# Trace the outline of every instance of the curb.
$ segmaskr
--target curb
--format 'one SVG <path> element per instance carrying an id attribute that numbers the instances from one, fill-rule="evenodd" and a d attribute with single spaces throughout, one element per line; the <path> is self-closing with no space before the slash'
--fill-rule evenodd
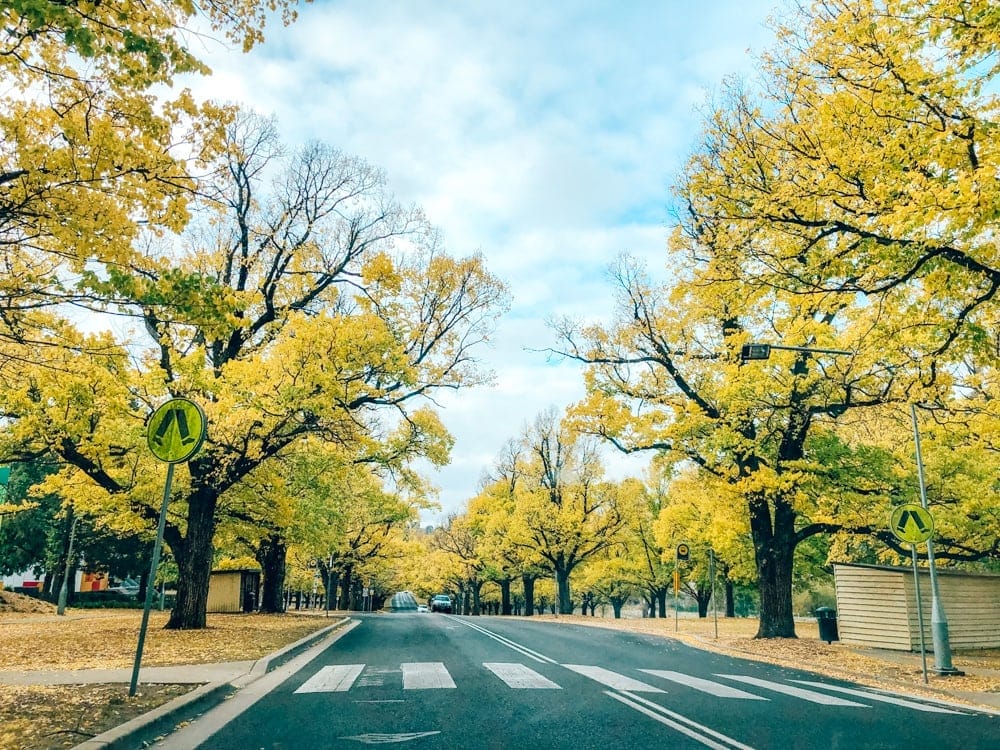
<path id="1" fill-rule="evenodd" d="M 257 660 L 248 672 L 232 680 L 205 684 L 123 724 L 106 731 L 75 746 L 70 750 L 129 750 L 147 747 L 158 735 L 184 721 L 188 721 L 220 704 L 244 687 L 277 668 L 349 622 L 351 618 L 345 617 L 279 650 Z"/>
<path id="2" fill-rule="evenodd" d="M 204 685 L 194 690 L 114 728 L 73 747 L 72 750 L 121 750 L 144 747 L 144 739 L 151 739 L 178 722 L 191 718 L 216 706 L 238 689 L 226 682 L 217 682 Z"/>

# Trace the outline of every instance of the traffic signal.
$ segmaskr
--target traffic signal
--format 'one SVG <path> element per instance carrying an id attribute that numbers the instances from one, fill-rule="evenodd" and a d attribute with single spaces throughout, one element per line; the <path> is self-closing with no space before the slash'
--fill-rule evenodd
<path id="1" fill-rule="evenodd" d="M 677 545 L 676 552 L 676 561 L 685 561 L 689 560 L 689 552 L 690 554 L 689 545 L 682 543 Z"/>
<path id="2" fill-rule="evenodd" d="M 758 360 L 766 360 L 770 357 L 771 346 L 766 344 L 748 344 L 741 347 L 741 361 Z"/>

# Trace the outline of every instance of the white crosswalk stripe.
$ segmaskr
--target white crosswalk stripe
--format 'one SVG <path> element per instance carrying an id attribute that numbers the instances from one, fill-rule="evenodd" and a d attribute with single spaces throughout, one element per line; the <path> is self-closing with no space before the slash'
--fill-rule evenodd
<path id="1" fill-rule="evenodd" d="M 341 692 L 349 690 L 364 668 L 363 664 L 353 664 L 351 665 L 337 665 L 323 667 L 314 675 L 295 691 L 295 693 L 330 692 Z"/>
<path id="2" fill-rule="evenodd" d="M 295 690 L 295 694 L 343 692 L 397 685 L 401 674 L 403 690 L 457 689 L 457 685 L 443 662 L 412 662 L 401 664 L 399 669 L 353 664 L 324 666 Z M 736 682 L 826 706 L 871 708 L 870 702 L 880 702 L 924 712 L 966 715 L 970 713 L 872 690 L 864 690 L 805 680 L 771 681 L 749 676 L 715 673 L 714 677 Z M 639 669 L 642 673 L 723 699 L 768 701 L 772 699 L 727 684 L 671 670 Z M 563 687 L 526 665 L 515 662 L 485 662 L 481 665 L 512 690 L 559 690 Z M 595 665 L 561 664 L 563 668 L 584 676 L 610 689 L 630 693 L 667 693 L 662 689 L 620 673 Z M 832 692 L 867 701 L 863 703 L 829 694 Z"/>
<path id="3" fill-rule="evenodd" d="M 674 682 L 717 697 L 765 701 L 769 699 L 720 683 L 669 670 L 661 670 L 641 669 L 642 672 L 669 680 Z"/>
<path id="4" fill-rule="evenodd" d="M 748 676 L 717 674 L 715 676 L 761 687 L 776 692 L 788 695 L 821 705 L 870 708 L 870 706 L 814 691 L 782 684 Z"/>
<path id="5" fill-rule="evenodd" d="M 867 699 L 910 708 L 925 712 L 967 715 L 965 712 L 908 700 L 889 695 L 831 685 L 812 681 L 796 680 L 794 682 L 821 688 Z"/>
<path id="6" fill-rule="evenodd" d="M 597 666 L 564 664 L 562 666 L 598 682 L 613 689 L 630 692 L 664 693 L 665 691 L 648 684 L 606 669 Z"/>
<path id="7" fill-rule="evenodd" d="M 403 690 L 446 689 L 454 689 L 456 685 L 442 662 L 425 662 L 421 663 L 401 663 Z"/>
<path id="8" fill-rule="evenodd" d="M 516 663 L 483 663 L 485 668 L 492 672 L 510 687 L 514 689 L 561 689 L 561 687 L 547 678 L 522 664 Z"/>

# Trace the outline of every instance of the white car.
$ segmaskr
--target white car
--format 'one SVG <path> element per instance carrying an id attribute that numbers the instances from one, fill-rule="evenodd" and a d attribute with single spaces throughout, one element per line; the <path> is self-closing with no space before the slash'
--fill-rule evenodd
<path id="1" fill-rule="evenodd" d="M 417 606 L 417 612 L 420 613 L 424 613 L 429 612 L 427 605 L 426 605 L 421 604 Z"/>

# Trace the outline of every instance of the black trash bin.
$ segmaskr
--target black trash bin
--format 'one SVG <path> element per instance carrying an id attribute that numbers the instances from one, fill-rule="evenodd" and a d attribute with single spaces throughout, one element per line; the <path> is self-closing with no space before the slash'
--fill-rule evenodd
<path id="1" fill-rule="evenodd" d="M 839 641 L 836 612 L 833 608 L 827 607 L 820 607 L 815 610 L 815 614 L 818 620 L 819 638 L 829 644 L 833 641 Z"/>

